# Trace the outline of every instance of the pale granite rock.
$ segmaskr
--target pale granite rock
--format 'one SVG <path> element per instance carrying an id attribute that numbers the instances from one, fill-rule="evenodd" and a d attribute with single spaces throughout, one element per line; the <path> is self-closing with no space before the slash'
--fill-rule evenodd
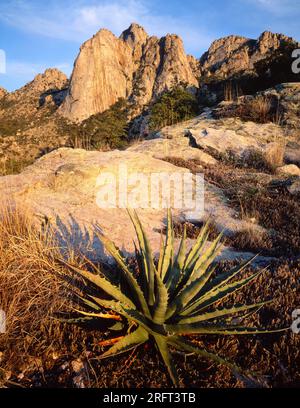
<path id="1" fill-rule="evenodd" d="M 96 201 L 99 188 L 97 184 L 97 177 L 101 174 L 108 174 L 119 175 L 120 165 L 126 166 L 129 174 L 138 172 L 143 174 L 147 177 L 154 173 L 162 172 L 170 174 L 177 173 L 189 173 L 188 170 L 140 153 L 127 151 L 97 152 L 62 148 L 46 155 L 19 175 L 0 177 L 0 189 L 2 201 L 16 202 L 18 206 L 24 206 L 29 210 L 38 224 L 52 225 L 56 230 L 63 248 L 71 247 L 91 257 L 104 257 L 105 253 L 95 231 L 99 228 L 113 240 L 119 248 L 129 255 L 134 253 L 133 239 L 134 235 L 134 230 L 125 208 L 100 208 Z M 248 226 L 247 222 L 238 218 L 234 210 L 230 208 L 221 190 L 206 183 L 205 188 L 205 212 L 193 216 L 196 221 L 204 220 L 207 216 L 211 216 L 220 230 L 225 229 L 228 233 L 244 229 Z M 159 251 L 161 235 L 160 231 L 166 223 L 166 209 L 138 209 L 155 254 Z M 183 220 L 190 220 L 190 214 L 188 209 L 173 209 L 175 218 Z M 250 255 L 237 253 L 224 247 L 222 256 L 228 258 Z"/>

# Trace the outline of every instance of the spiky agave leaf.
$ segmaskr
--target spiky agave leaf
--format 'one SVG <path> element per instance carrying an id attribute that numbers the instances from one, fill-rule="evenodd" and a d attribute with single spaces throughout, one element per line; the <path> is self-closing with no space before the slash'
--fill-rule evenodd
<path id="1" fill-rule="evenodd" d="M 142 260 L 143 267 L 141 271 L 143 277 L 148 284 L 148 292 L 147 290 L 149 304 L 152 305 L 154 304 L 154 279 L 155 269 L 152 251 L 147 237 L 144 231 L 141 223 L 137 215 L 134 211 L 128 209 L 128 213 L 134 226 L 136 233 L 140 249 L 140 256 Z"/>
<path id="2" fill-rule="evenodd" d="M 250 276 L 230 282 L 250 264 L 253 258 L 225 273 L 215 275 L 216 259 L 220 250 L 221 234 L 207 247 L 209 228 L 207 223 L 202 229 L 194 245 L 187 254 L 186 247 L 186 228 L 184 231 L 177 254 L 174 256 L 174 232 L 171 211 L 168 211 L 166 241 L 162 243 L 157 268 L 154 260 L 151 246 L 136 211 L 128 210 L 131 219 L 135 229 L 138 245 L 136 252 L 139 270 L 139 280 L 135 277 L 122 255 L 111 241 L 102 234 L 98 234 L 105 247 L 119 265 L 122 278 L 128 284 L 122 287 L 108 273 L 103 276 L 99 270 L 94 274 L 76 267 L 69 265 L 71 269 L 82 276 L 86 281 L 91 283 L 111 296 L 112 300 L 103 299 L 100 294 L 96 296 L 86 293 L 84 304 L 94 312 L 80 311 L 84 318 L 95 318 L 110 310 L 116 315 L 122 316 L 121 321 L 127 320 L 127 327 L 135 327 L 134 331 L 119 339 L 101 358 L 105 358 L 125 352 L 147 341 L 150 335 L 154 340 L 175 386 L 179 384 L 179 380 L 169 347 L 191 352 L 210 359 L 219 364 L 225 364 L 235 372 L 241 372 L 238 367 L 217 355 L 200 349 L 185 337 L 202 334 L 233 335 L 258 334 L 283 330 L 269 330 L 238 325 L 233 319 L 237 317 L 244 320 L 251 313 L 256 312 L 268 302 L 260 302 L 255 304 L 213 308 L 215 304 L 219 304 L 231 295 L 255 280 L 263 271 L 256 272 Z"/>
<path id="3" fill-rule="evenodd" d="M 118 355 L 126 352 L 136 347 L 141 345 L 146 342 L 149 338 L 149 334 L 146 330 L 141 327 L 138 327 L 135 331 L 125 336 L 120 340 L 100 357 L 102 359 Z"/>
<path id="4" fill-rule="evenodd" d="M 171 378 L 174 385 L 177 386 L 179 385 L 179 380 L 176 368 L 172 359 L 172 358 L 168 345 L 168 338 L 161 336 L 156 335 L 155 338 L 156 343 L 159 351 L 167 368 Z"/>
<path id="5" fill-rule="evenodd" d="M 144 294 L 141 289 L 139 285 L 132 272 L 127 265 L 125 260 L 120 252 L 116 247 L 114 243 L 105 236 L 98 231 L 98 237 L 102 242 L 106 249 L 113 257 L 117 263 L 120 267 L 120 270 L 124 277 L 124 278 L 128 283 L 132 290 L 133 301 L 138 301 L 140 304 L 143 311 L 145 315 L 150 316 L 148 304 L 147 303 Z"/>

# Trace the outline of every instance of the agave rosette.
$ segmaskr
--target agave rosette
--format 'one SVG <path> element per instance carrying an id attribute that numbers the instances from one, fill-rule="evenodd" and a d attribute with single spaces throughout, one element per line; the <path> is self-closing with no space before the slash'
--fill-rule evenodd
<path id="1" fill-rule="evenodd" d="M 90 311 L 78 311 L 87 319 L 93 318 L 118 320 L 123 319 L 128 322 L 128 332 L 103 354 L 101 358 L 111 357 L 126 352 L 143 344 L 153 337 L 174 384 L 179 385 L 178 374 L 171 356 L 170 348 L 196 354 L 228 366 L 235 372 L 241 372 L 236 365 L 217 355 L 195 345 L 192 335 L 235 335 L 269 333 L 269 330 L 240 325 L 241 321 L 250 314 L 257 312 L 266 302 L 244 305 L 234 304 L 228 307 L 217 306 L 230 295 L 254 281 L 263 271 L 239 279 L 235 279 L 254 259 L 249 260 L 227 272 L 215 274 L 216 259 L 221 249 L 221 233 L 213 242 L 208 245 L 209 227 L 208 223 L 203 227 L 193 247 L 187 252 L 187 238 L 185 229 L 176 255 L 174 249 L 174 232 L 171 211 L 168 211 L 166 239 L 162 244 L 158 263 L 155 261 L 148 238 L 136 212 L 128 210 L 137 235 L 138 246 L 136 252 L 139 273 L 135 274 L 113 242 L 99 232 L 99 237 L 106 249 L 119 265 L 120 276 L 98 270 L 96 274 L 69 264 L 69 267 L 97 289 L 100 296 L 94 296 L 86 293 L 81 299 Z M 104 291 L 111 299 L 102 296 Z M 105 314 L 108 310 L 111 314 Z"/>

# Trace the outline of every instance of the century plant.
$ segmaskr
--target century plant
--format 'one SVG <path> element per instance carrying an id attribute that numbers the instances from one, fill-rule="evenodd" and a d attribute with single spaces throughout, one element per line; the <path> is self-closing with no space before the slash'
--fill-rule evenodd
<path id="1" fill-rule="evenodd" d="M 138 266 L 138 273 L 134 272 L 115 244 L 100 232 L 99 237 L 109 254 L 115 259 L 120 271 L 118 275 L 99 269 L 94 273 L 68 264 L 70 268 L 82 277 L 88 284 L 82 290 L 85 294 L 79 298 L 93 312 L 77 310 L 84 317 L 80 320 L 95 318 L 126 321 L 128 329 L 125 335 L 117 338 L 113 346 L 100 357 L 105 358 L 126 352 L 143 344 L 152 338 L 155 342 L 174 384 L 179 385 L 178 375 L 170 353 L 170 348 L 196 354 L 228 366 L 235 372 L 240 372 L 238 367 L 217 355 L 199 347 L 193 342 L 193 335 L 229 335 L 256 334 L 270 332 L 264 329 L 241 326 L 240 323 L 242 319 L 257 311 L 268 302 L 226 306 L 220 306 L 221 302 L 230 295 L 254 281 L 264 271 L 259 271 L 247 277 L 235 279 L 250 263 L 252 259 L 224 273 L 216 273 L 216 259 L 221 249 L 221 234 L 210 244 L 208 244 L 209 230 L 208 223 L 203 227 L 193 247 L 187 252 L 187 240 L 185 228 L 177 254 L 174 249 L 174 231 L 171 213 L 169 210 L 165 243 L 162 241 L 158 262 L 155 261 L 147 236 L 135 211 L 128 210 L 137 235 L 136 257 Z M 96 292 L 96 296 L 89 289 L 92 285 Z"/>

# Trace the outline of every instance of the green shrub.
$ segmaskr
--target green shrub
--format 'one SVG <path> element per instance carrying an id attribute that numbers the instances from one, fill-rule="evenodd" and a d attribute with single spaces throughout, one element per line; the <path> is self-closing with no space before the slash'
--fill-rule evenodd
<path id="1" fill-rule="evenodd" d="M 163 127 L 175 124 L 181 121 L 187 120 L 195 116 L 199 113 L 198 108 L 197 98 L 183 87 L 179 86 L 168 92 L 162 94 L 160 98 L 153 104 L 151 108 L 150 129 L 153 130 L 158 130 Z"/>
<path id="2" fill-rule="evenodd" d="M 128 125 L 128 109 L 127 102 L 123 99 L 118 99 L 120 100 L 109 109 L 101 113 L 96 114 L 83 121 L 80 125 L 72 124 L 68 124 L 65 126 L 69 127 L 71 143 L 76 148 L 84 148 L 88 150 L 95 149 L 107 149 L 120 148 L 125 146 L 127 141 Z"/>

